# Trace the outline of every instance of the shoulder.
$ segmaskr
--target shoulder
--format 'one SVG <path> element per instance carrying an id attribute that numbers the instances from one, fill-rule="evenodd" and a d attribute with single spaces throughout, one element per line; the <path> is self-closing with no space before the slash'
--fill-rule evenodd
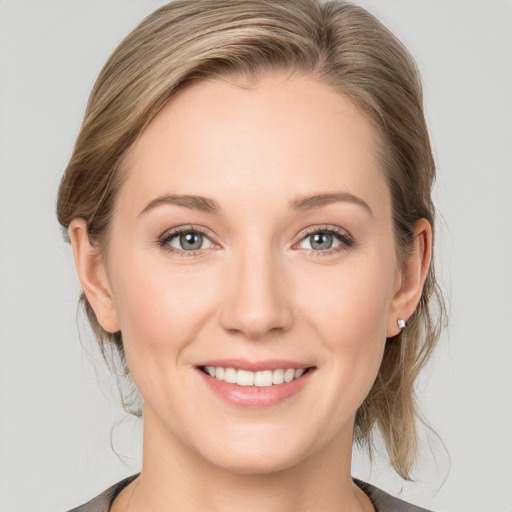
<path id="1" fill-rule="evenodd" d="M 392 496 L 384 491 L 370 484 L 354 478 L 354 482 L 361 488 L 370 499 L 375 508 L 376 512 L 431 512 L 431 511 L 411 504 Z"/>
<path id="2" fill-rule="evenodd" d="M 354 482 L 367 494 L 375 508 L 376 512 L 431 512 L 426 509 L 413 505 L 392 496 L 378 488 L 370 484 L 354 478 Z M 139 474 L 135 474 L 113 485 L 91 500 L 84 504 L 67 512 L 108 512 L 113 501 L 123 488 L 133 481 Z"/>
<path id="3" fill-rule="evenodd" d="M 72 509 L 67 512 L 108 512 L 112 503 L 117 495 L 121 492 L 121 490 L 136 478 L 139 474 L 136 474 L 122 480 L 113 485 L 91 500 L 84 504 Z"/>

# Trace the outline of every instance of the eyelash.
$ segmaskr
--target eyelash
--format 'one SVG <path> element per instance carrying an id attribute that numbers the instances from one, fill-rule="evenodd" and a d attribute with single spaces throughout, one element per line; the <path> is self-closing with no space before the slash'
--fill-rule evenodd
<path id="1" fill-rule="evenodd" d="M 166 232 L 158 241 L 158 245 L 163 248 L 166 252 L 171 253 L 181 254 L 186 257 L 193 257 L 198 256 L 205 250 L 198 250 L 188 251 L 180 250 L 170 246 L 169 242 L 174 238 L 184 233 L 189 233 L 200 234 L 208 238 L 208 236 L 206 232 L 200 228 L 192 226 L 186 226 L 188 227 L 179 228 Z"/>
<path id="2" fill-rule="evenodd" d="M 337 247 L 325 250 L 304 249 L 310 254 L 316 257 L 328 256 L 353 247 L 354 243 L 354 239 L 344 230 L 335 226 L 325 226 L 323 227 L 316 227 L 306 230 L 299 242 L 301 242 L 310 236 L 317 233 L 332 234 L 341 243 Z"/>
<path id="3" fill-rule="evenodd" d="M 305 249 L 310 255 L 321 257 L 331 255 L 350 248 L 354 245 L 354 240 L 346 231 L 334 226 L 316 227 L 306 231 L 298 243 L 302 242 L 310 236 L 317 233 L 333 234 L 341 244 L 332 249 L 322 250 Z M 179 228 L 166 232 L 162 237 L 158 239 L 158 245 L 169 253 L 174 253 L 182 255 L 186 257 L 193 257 L 200 256 L 205 249 L 187 251 L 174 248 L 168 243 L 175 237 L 185 233 L 190 233 L 199 234 L 207 238 L 209 238 L 207 233 L 200 228 L 193 226 L 186 226 L 188 227 Z"/>

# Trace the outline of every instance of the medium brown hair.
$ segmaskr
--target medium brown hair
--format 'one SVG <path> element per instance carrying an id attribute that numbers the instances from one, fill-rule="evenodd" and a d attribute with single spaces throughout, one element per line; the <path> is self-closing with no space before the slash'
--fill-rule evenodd
<path id="1" fill-rule="evenodd" d="M 123 177 L 123 160 L 144 129 L 178 91 L 195 80 L 227 77 L 255 80 L 264 73 L 286 70 L 301 72 L 349 97 L 370 120 L 376 131 L 379 156 L 391 193 L 396 251 L 400 261 L 405 261 L 414 242 L 413 224 L 420 218 L 426 218 L 434 228 L 435 213 L 431 198 L 435 167 L 423 112 L 421 83 L 414 61 L 402 44 L 377 20 L 361 7 L 343 1 L 297 0 L 177 0 L 159 9 L 142 21 L 121 43 L 104 66 L 91 93 L 80 132 L 59 189 L 57 215 L 66 234 L 72 218 L 86 219 L 89 240 L 105 252 L 114 205 Z M 418 308 L 408 322 L 407 329 L 387 341 L 381 367 L 372 389 L 356 414 L 355 440 L 371 449 L 374 426 L 379 429 L 384 439 L 391 463 L 402 477 L 409 478 L 417 453 L 416 421 L 418 412 L 415 402 L 414 383 L 438 339 L 443 321 L 443 302 L 431 264 Z M 117 357 L 124 376 L 129 376 L 123 349 L 122 332 L 108 333 L 102 329 L 86 297 L 82 294 L 81 301 L 104 354 Z"/>

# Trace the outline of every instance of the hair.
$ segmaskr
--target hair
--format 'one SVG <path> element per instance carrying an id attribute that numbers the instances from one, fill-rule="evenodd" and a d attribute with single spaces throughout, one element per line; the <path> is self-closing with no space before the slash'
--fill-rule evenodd
<path id="1" fill-rule="evenodd" d="M 424 116 L 421 81 L 414 61 L 400 41 L 372 15 L 362 8 L 347 2 L 314 0 L 177 0 L 160 8 L 143 20 L 120 44 L 104 66 L 90 95 L 82 126 L 58 192 L 57 215 L 68 242 L 67 228 L 74 218 L 86 219 L 89 241 L 105 255 L 116 198 L 123 181 L 123 164 L 129 150 L 147 126 L 177 92 L 194 81 L 221 78 L 256 80 L 265 73 L 281 71 L 299 72 L 331 87 L 351 100 L 370 121 L 375 129 L 377 150 L 391 194 L 395 244 L 398 261 L 405 262 L 414 243 L 413 223 L 421 218 L 427 219 L 434 229 L 435 211 L 431 197 L 435 166 Z M 427 274 L 419 304 L 403 332 L 387 340 L 380 370 L 371 391 L 356 413 L 354 440 L 371 451 L 375 431 L 380 431 L 392 465 L 400 476 L 409 480 L 418 452 L 417 420 L 420 416 L 415 400 L 415 379 L 429 358 L 444 324 L 444 305 L 432 263 Z M 124 355 L 122 332 L 110 333 L 103 330 L 83 292 L 80 300 L 107 362 L 117 358 L 125 378 L 131 379 Z M 127 411 L 140 416 L 141 409 Z"/>

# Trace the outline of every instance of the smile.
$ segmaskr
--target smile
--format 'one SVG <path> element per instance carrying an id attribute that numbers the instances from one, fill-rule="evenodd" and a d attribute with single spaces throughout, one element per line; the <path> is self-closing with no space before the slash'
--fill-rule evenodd
<path id="1" fill-rule="evenodd" d="M 208 388 L 217 396 L 232 406 L 252 409 L 271 407 L 299 395 L 312 379 L 317 370 L 317 366 L 309 366 L 303 362 L 278 359 L 267 359 L 258 361 L 236 358 L 230 359 L 204 361 L 196 366 L 197 374 Z"/>
<path id="2" fill-rule="evenodd" d="M 205 366 L 200 369 L 209 376 L 221 381 L 246 387 L 269 387 L 279 385 L 290 382 L 301 377 L 308 369 L 301 368 L 297 369 L 291 368 L 257 371 L 253 371 L 233 368 L 229 367 L 225 368 L 220 366 Z"/>

